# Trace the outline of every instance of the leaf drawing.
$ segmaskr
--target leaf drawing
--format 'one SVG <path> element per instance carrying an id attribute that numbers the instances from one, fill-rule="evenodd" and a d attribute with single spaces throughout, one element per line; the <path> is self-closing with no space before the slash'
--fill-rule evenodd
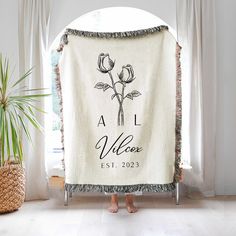
<path id="1" fill-rule="evenodd" d="M 112 101 L 116 95 L 117 94 L 113 94 L 111 97 Z"/>
<path id="2" fill-rule="evenodd" d="M 128 98 L 132 100 L 133 100 L 133 95 L 130 93 L 129 93 L 125 96 Z"/>
<path id="3" fill-rule="evenodd" d="M 137 97 L 141 95 L 141 93 L 139 91 L 135 90 L 134 89 L 131 93 L 133 97 Z"/>
<path id="4" fill-rule="evenodd" d="M 100 82 L 97 83 L 94 88 L 98 89 L 102 89 L 104 92 L 110 88 L 112 89 L 114 93 L 111 97 L 111 101 L 115 98 L 117 99 L 119 106 L 117 124 L 118 122 L 118 126 L 123 126 L 124 124 L 124 114 L 123 103 L 126 97 L 132 100 L 133 100 L 134 97 L 137 97 L 141 95 L 140 91 L 135 90 L 125 95 L 124 93 L 127 85 L 133 82 L 136 78 L 134 75 L 134 71 L 132 65 L 128 64 L 127 65 L 123 65 L 119 74 L 117 74 L 118 78 L 115 82 L 111 72 L 113 69 L 115 65 L 115 60 L 111 59 L 108 53 L 100 53 L 98 57 L 98 71 L 99 71 L 104 74 L 108 74 L 111 81 L 111 84 Z M 121 90 L 119 93 L 117 90 L 117 84 L 121 84 Z"/>
<path id="5" fill-rule="evenodd" d="M 104 83 L 102 82 L 98 82 L 95 86 L 95 88 L 99 89 L 103 89 L 104 85 Z"/>

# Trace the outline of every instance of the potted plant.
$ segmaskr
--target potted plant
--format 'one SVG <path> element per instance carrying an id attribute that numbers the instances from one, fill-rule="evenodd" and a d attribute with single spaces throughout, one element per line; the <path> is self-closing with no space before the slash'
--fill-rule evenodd
<path id="1" fill-rule="evenodd" d="M 23 162 L 23 158 L 22 135 L 25 135 L 31 141 L 29 129 L 27 124 L 31 124 L 37 129 L 42 130 L 41 126 L 37 120 L 36 116 L 36 112 L 44 112 L 34 104 L 41 98 L 50 95 L 41 92 L 45 89 L 38 88 L 30 89 L 22 85 L 25 80 L 28 79 L 33 69 L 31 69 L 25 73 L 22 77 L 15 81 L 11 78 L 9 71 L 9 61 L 3 58 L 0 53 L 0 213 L 10 212 L 16 210 L 23 204 L 25 195 L 25 172 Z"/>

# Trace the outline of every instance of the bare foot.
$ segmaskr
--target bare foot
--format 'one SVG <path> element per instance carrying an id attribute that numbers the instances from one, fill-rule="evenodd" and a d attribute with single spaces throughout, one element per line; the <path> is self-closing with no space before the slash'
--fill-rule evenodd
<path id="1" fill-rule="evenodd" d="M 115 194 L 111 196 L 111 198 L 110 207 L 108 208 L 109 212 L 113 213 L 117 213 L 119 208 L 118 205 L 118 199 L 117 194 Z"/>
<path id="2" fill-rule="evenodd" d="M 125 198 L 127 210 L 129 213 L 134 213 L 138 211 L 138 209 L 134 206 L 133 199 L 133 195 L 129 194 L 127 195 L 126 196 L 126 200 Z"/>

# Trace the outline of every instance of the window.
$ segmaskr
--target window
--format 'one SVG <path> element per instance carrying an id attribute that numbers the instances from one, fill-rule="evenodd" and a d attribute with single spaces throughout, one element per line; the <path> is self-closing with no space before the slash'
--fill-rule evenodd
<path id="1" fill-rule="evenodd" d="M 59 105 L 60 100 L 58 96 L 55 80 L 56 76 L 55 70 L 54 70 L 58 63 L 59 62 L 60 54 L 61 53 L 54 49 L 52 49 L 50 54 L 51 64 L 51 77 L 52 81 L 51 85 L 52 101 L 52 144 L 53 152 L 61 152 L 62 150 L 61 137 L 61 133 L 60 129 L 61 129 L 60 110 L 60 103 Z"/>
<path id="2" fill-rule="evenodd" d="M 126 7 L 111 7 L 97 10 L 90 12 L 78 18 L 71 23 L 65 28 L 73 28 L 88 31 L 106 32 L 123 31 L 135 30 L 147 28 L 160 25 L 169 25 L 163 21 L 159 18 L 152 14 L 143 10 L 134 8 Z M 60 143 L 61 137 L 60 129 L 61 125 L 60 120 L 59 101 L 56 89 L 55 82 L 55 75 L 54 68 L 57 64 L 60 57 L 60 53 L 56 51 L 60 41 L 60 37 L 64 31 L 64 30 L 59 34 L 52 44 L 50 52 L 51 63 L 52 93 L 52 123 L 51 127 L 53 136 L 52 148 L 54 156 L 61 157 L 56 159 L 60 161 L 62 156 L 58 154 L 62 151 L 61 141 Z M 176 32 L 169 26 L 170 31 L 176 38 Z"/>

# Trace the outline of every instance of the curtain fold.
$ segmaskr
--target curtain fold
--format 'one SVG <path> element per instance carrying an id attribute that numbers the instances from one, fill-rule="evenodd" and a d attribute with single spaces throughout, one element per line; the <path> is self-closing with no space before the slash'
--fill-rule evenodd
<path id="1" fill-rule="evenodd" d="M 187 185 L 189 190 L 200 190 L 204 196 L 215 196 L 215 168 L 216 146 L 215 142 L 216 130 L 216 43 L 215 32 L 216 28 L 215 23 L 215 4 L 213 0 L 177 0 L 177 37 L 179 42 L 182 47 L 181 56 L 182 68 L 183 104 L 183 145 L 183 160 L 192 166 L 192 170 L 185 170 L 183 183 Z"/>
<path id="2" fill-rule="evenodd" d="M 50 1 L 46 0 L 35 1 L 33 0 L 21 0 L 18 2 L 19 14 L 19 23 L 18 27 L 19 35 L 19 72 L 21 74 L 33 67 L 33 73 L 27 81 L 27 86 L 31 88 L 43 88 L 47 87 L 45 77 L 46 69 L 45 62 L 48 38 L 48 29 L 50 14 Z M 23 139 L 24 154 L 25 158 L 26 178 L 26 200 L 44 199 L 48 199 L 48 183 L 45 162 L 46 147 L 45 142 L 45 136 L 37 130 L 30 127 L 30 131 L 32 138 L 32 144 L 25 139 Z M 46 116 L 38 112 L 37 117 L 40 123 L 44 127 L 45 125 L 45 120 Z M 45 99 L 36 104 L 43 109 L 47 106 L 46 105 Z"/>

